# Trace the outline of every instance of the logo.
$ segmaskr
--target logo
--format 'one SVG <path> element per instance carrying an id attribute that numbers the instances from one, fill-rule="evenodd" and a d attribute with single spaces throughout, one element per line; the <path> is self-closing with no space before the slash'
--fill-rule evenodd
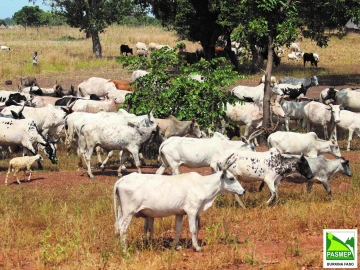
<path id="1" fill-rule="evenodd" d="M 357 259 L 357 229 L 324 229 L 323 232 L 323 268 L 358 268 Z"/>

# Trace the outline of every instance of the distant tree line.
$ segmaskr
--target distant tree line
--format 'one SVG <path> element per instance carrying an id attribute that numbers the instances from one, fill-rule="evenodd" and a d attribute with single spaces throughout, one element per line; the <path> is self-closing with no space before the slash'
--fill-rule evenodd
<path id="1" fill-rule="evenodd" d="M 25 6 L 17 12 L 15 12 L 12 18 L 9 17 L 4 19 L 0 19 L 0 25 L 6 25 L 4 26 L 15 25 L 21 25 L 25 27 L 54 26 L 66 25 L 68 24 L 65 17 L 61 14 L 57 12 L 50 12 L 44 11 L 37 6 Z M 124 16 L 121 20 L 117 22 L 118 25 L 139 26 L 148 25 L 161 26 L 161 22 L 155 18 L 151 16 L 146 15 L 142 16 L 130 15 L 128 16 Z"/>

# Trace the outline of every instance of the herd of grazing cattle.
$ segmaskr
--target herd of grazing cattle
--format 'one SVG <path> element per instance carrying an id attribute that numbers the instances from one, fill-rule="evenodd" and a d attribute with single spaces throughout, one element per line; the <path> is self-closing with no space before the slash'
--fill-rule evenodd
<path id="1" fill-rule="evenodd" d="M 217 195 L 227 193 L 242 195 L 246 192 L 239 182 L 251 182 L 258 181 L 268 186 L 272 195 L 266 203 L 271 205 L 278 196 L 278 188 L 282 180 L 298 183 L 307 183 L 309 193 L 314 183 L 322 184 L 332 199 L 332 194 L 328 182 L 338 172 L 348 176 L 352 175 L 348 161 L 342 157 L 337 141 L 337 128 L 349 130 L 348 149 L 354 132 L 359 135 L 360 123 L 358 119 L 360 91 L 353 89 L 325 89 L 318 100 L 307 99 L 306 94 L 312 86 L 319 85 L 317 76 L 309 78 L 284 78 L 279 81 L 271 77 L 271 89 L 274 101 L 271 105 L 271 112 L 280 129 L 285 124 L 286 131 L 276 131 L 269 136 L 267 142 L 269 150 L 264 152 L 255 152 L 256 139 L 264 130 L 258 128 L 262 125 L 263 109 L 264 83 L 253 87 L 238 85 L 230 92 L 243 101 L 233 105 L 227 104 L 225 109 L 227 120 L 247 128 L 240 140 L 230 140 L 222 130 L 206 136 L 196 120 L 180 121 L 171 115 L 165 119 L 156 119 L 151 113 L 138 116 L 121 109 L 117 111 L 118 105 L 124 102 L 125 95 L 131 94 L 130 82 L 93 77 L 69 89 L 63 89 L 58 83 L 52 88 L 41 88 L 34 77 L 21 77 L 19 91 L 0 91 L 2 111 L 0 117 L 0 144 L 4 152 L 7 147 L 22 146 L 25 156 L 30 151 L 36 158 L 11 160 L 8 175 L 14 168 L 14 175 L 19 183 L 16 174 L 19 170 L 29 170 L 32 163 L 36 161 L 41 166 L 38 150 L 43 151 L 53 164 L 57 162 L 55 145 L 60 132 L 64 131 L 68 150 L 75 144 L 79 156 L 86 162 L 88 177 L 94 178 L 91 167 L 91 158 L 95 148 L 103 171 L 114 150 L 120 150 L 119 177 L 125 169 L 124 162 L 128 154 L 132 155 L 138 171 L 121 177 L 114 185 L 115 230 L 120 233 L 122 243 L 126 249 L 126 234 L 132 216 L 145 218 L 144 235 L 149 231 L 152 238 L 154 218 L 176 215 L 176 230 L 175 245 L 178 241 L 183 215 L 188 216 L 193 248 L 197 251 L 201 250 L 197 242 L 200 214 L 211 206 Z M 155 174 L 141 174 L 141 153 L 150 141 L 158 142 L 161 165 Z M 182 165 L 192 168 L 211 166 L 212 175 L 202 176 L 195 172 L 180 175 L 179 168 Z M 305 134 L 289 131 L 289 120 L 299 120 L 307 130 Z M 311 126 L 321 126 L 324 130 L 324 139 L 319 139 L 316 133 L 311 130 Z M 146 71 L 138 70 L 133 73 L 132 80 L 148 75 Z M 100 148 L 109 151 L 106 160 L 100 161 Z M 334 155 L 337 159 L 328 159 L 321 155 L 326 153 Z M 200 77 L 189 77 L 201 82 L 207 79 Z M 162 175 L 168 167 L 173 175 Z M 257 129 L 250 134 L 251 127 Z M 150 192 L 156 189 L 157 193 Z"/>

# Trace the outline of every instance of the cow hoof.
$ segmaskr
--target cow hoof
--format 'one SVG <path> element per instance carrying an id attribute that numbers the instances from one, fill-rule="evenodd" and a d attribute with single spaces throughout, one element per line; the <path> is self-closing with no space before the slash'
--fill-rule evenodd
<path id="1" fill-rule="evenodd" d="M 122 173 L 119 172 L 118 175 L 118 177 L 122 177 Z"/>
<path id="2" fill-rule="evenodd" d="M 197 252 L 201 252 L 202 251 L 201 247 L 196 247 L 195 250 Z"/>
<path id="3" fill-rule="evenodd" d="M 96 177 L 93 175 L 89 175 L 88 173 L 88 177 L 91 179 L 94 179 Z"/>
<path id="4" fill-rule="evenodd" d="M 100 166 L 101 171 L 104 171 L 105 169 L 105 167 L 104 166 Z"/>

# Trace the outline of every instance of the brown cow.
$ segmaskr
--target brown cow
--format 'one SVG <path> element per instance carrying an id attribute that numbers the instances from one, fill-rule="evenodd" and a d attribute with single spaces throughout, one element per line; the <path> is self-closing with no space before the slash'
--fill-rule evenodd
<path id="1" fill-rule="evenodd" d="M 111 79 L 110 81 L 109 79 L 109 82 L 113 82 L 115 86 L 118 90 L 124 90 L 131 91 L 135 90 L 134 87 L 132 87 L 130 86 L 131 82 L 129 81 L 125 81 L 115 80 Z"/>

